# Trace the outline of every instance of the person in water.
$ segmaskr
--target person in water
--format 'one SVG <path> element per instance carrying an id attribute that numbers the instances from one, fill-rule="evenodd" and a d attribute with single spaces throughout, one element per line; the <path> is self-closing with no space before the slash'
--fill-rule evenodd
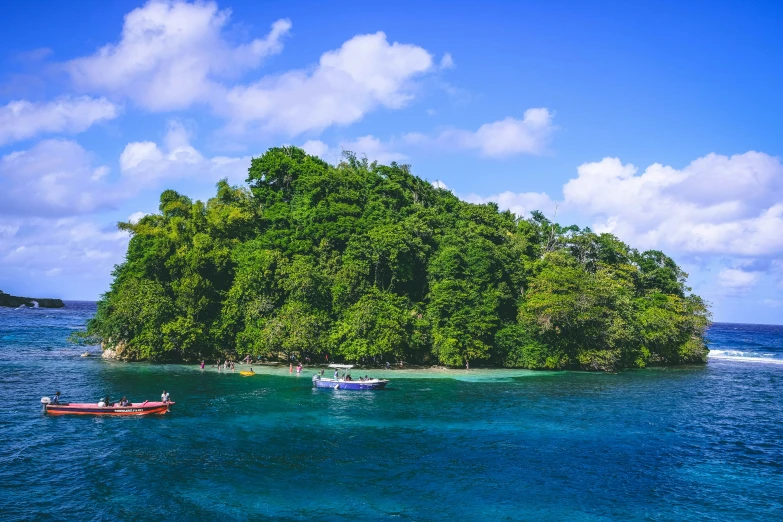
<path id="1" fill-rule="evenodd" d="M 161 399 L 163 403 L 167 403 L 170 402 L 170 396 L 168 392 L 164 389 L 162 395 L 161 394 Z"/>
<path id="2" fill-rule="evenodd" d="M 59 404 L 60 395 L 60 391 L 56 391 L 55 395 L 52 398 L 50 402 L 50 404 Z"/>

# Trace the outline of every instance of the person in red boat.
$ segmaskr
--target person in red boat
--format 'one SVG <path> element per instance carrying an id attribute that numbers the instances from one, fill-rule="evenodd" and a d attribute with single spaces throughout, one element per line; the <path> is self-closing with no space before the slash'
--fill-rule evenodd
<path id="1" fill-rule="evenodd" d="M 165 403 L 171 402 L 170 401 L 170 396 L 168 392 L 164 389 L 162 394 L 161 397 L 161 401 Z"/>

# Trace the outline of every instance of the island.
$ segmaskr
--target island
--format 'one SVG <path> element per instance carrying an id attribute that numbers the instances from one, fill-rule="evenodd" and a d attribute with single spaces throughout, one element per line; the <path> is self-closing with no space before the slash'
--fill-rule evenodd
<path id="1" fill-rule="evenodd" d="M 50 308 L 61 308 L 65 306 L 62 300 L 49 298 L 34 298 L 14 296 L 7 294 L 0 290 L 0 306 L 7 307 L 13 307 L 15 308 L 20 306 Z"/>
<path id="2" fill-rule="evenodd" d="M 491 203 L 475 204 L 460 200 L 455 194 L 412 174 L 410 165 L 382 165 L 346 152 L 340 164 L 332 165 L 295 147 L 279 147 L 251 160 L 246 186 L 231 186 L 225 179 L 217 184 L 215 196 L 203 203 L 168 189 L 161 194 L 159 212 L 118 226 L 131 234 L 125 261 L 114 269 L 114 280 L 83 335 L 126 360 L 189 361 L 230 356 L 308 357 L 315 361 L 371 363 L 386 361 L 428 365 L 615 371 L 621 369 L 706 362 L 705 331 L 710 322 L 709 306 L 686 285 L 688 275 L 669 257 L 658 250 L 638 251 L 610 234 L 558 224 L 539 211 L 520 217 Z"/>

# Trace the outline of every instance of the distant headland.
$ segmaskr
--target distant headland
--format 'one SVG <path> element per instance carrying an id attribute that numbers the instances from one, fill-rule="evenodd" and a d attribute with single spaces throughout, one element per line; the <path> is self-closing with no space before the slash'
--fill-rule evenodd
<path id="1" fill-rule="evenodd" d="M 7 294 L 0 290 L 0 306 L 7 307 L 13 307 L 15 308 L 21 306 L 49 308 L 60 308 L 64 307 L 63 301 L 59 299 L 45 298 L 35 298 L 15 296 Z"/>

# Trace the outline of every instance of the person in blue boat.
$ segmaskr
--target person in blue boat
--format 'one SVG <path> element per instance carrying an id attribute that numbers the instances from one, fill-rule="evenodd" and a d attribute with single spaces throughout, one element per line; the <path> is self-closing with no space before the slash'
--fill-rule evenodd
<path id="1" fill-rule="evenodd" d="M 59 404 L 60 402 L 60 391 L 56 391 L 55 395 L 51 398 L 50 404 Z"/>
<path id="2" fill-rule="evenodd" d="M 336 381 L 339 377 L 339 371 L 336 369 L 335 369 L 334 374 L 334 378 Z"/>

